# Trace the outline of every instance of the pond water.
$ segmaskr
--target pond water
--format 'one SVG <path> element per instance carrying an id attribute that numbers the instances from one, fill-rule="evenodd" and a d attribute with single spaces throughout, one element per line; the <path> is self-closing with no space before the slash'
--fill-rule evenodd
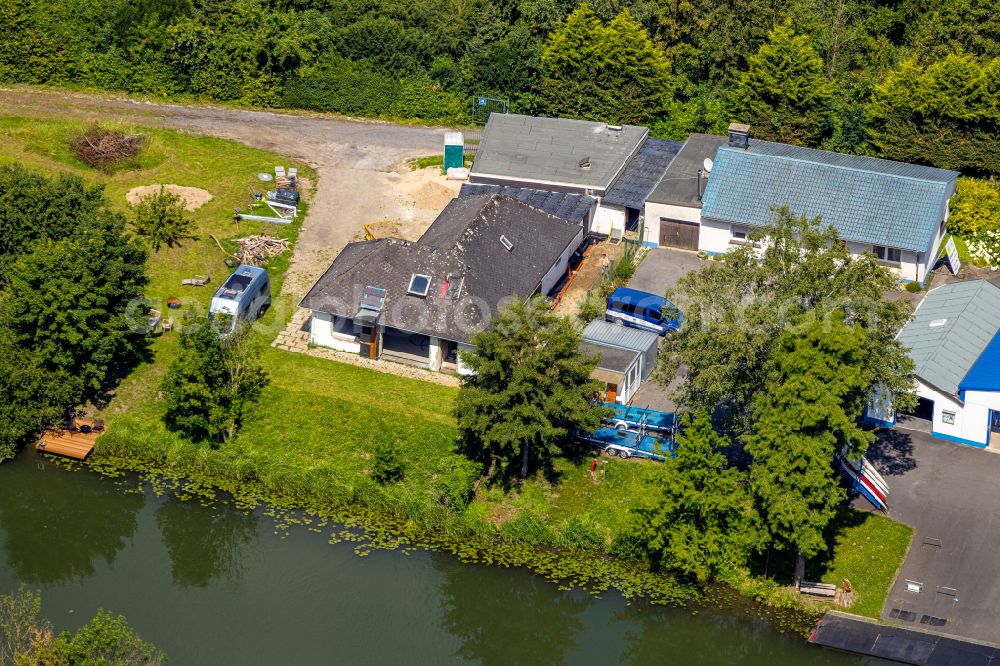
<path id="1" fill-rule="evenodd" d="M 596 600 L 579 591 L 563 591 L 527 571 L 463 564 L 449 555 L 419 551 L 409 554 L 377 551 L 359 558 L 350 543 L 327 544 L 329 528 L 318 534 L 300 526 L 278 531 L 272 518 L 258 512 L 248 515 L 221 501 L 211 508 L 167 494 L 159 497 L 147 486 L 142 492 L 124 493 L 120 484 L 86 470 L 69 471 L 29 450 L 0 466 L 0 593 L 9 593 L 22 583 L 42 593 L 43 612 L 59 630 L 78 628 L 100 607 L 124 614 L 142 636 L 165 651 L 173 664 L 464 663 L 501 664 L 654 664 L 841 665 L 863 663 L 860 659 L 807 645 L 799 638 L 780 635 L 764 623 L 741 614 L 629 605 L 615 593 Z"/>

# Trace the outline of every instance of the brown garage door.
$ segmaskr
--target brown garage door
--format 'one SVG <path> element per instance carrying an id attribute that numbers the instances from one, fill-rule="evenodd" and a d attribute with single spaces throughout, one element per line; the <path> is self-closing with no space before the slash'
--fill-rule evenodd
<path id="1" fill-rule="evenodd" d="M 676 220 L 665 218 L 660 218 L 660 238 L 659 245 L 664 246 L 692 250 L 698 250 L 699 224 L 695 222 Z"/>

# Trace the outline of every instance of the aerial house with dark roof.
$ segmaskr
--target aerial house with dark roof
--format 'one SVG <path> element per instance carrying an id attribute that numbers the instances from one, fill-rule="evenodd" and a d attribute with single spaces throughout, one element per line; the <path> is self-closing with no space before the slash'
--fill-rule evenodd
<path id="1" fill-rule="evenodd" d="M 681 146 L 679 142 L 649 139 L 647 128 L 628 125 L 621 126 L 591 121 L 493 113 L 488 120 L 469 179 L 472 186 L 489 186 L 523 189 L 527 191 L 558 193 L 587 200 L 593 206 L 585 229 L 595 235 L 621 237 L 626 228 L 635 229 L 646 199 Z"/>
<path id="2" fill-rule="evenodd" d="M 349 244 L 303 298 L 300 306 L 311 310 L 311 343 L 375 359 L 387 359 L 442 371 L 462 372 L 461 351 L 469 348 L 472 335 L 487 325 L 492 317 L 512 296 L 529 297 L 537 293 L 548 294 L 567 270 L 570 257 L 583 242 L 584 228 L 512 198 L 495 193 L 454 198 L 417 242 L 390 238 Z"/>

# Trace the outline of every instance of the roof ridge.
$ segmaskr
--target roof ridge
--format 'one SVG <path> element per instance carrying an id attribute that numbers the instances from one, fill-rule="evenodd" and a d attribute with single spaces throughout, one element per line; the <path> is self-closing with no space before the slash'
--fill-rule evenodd
<path id="1" fill-rule="evenodd" d="M 849 171 L 860 172 L 875 175 L 934 184 L 944 187 L 945 183 L 939 180 L 889 173 L 868 168 L 864 168 L 811 160 L 799 157 L 769 153 L 758 153 L 752 152 L 752 142 L 749 150 L 735 149 L 727 145 L 721 145 L 720 149 L 736 154 L 750 155 L 816 165 Z M 947 170 L 904 162 L 866 156 L 860 156 L 799 146 L 761 141 L 763 143 L 770 143 L 803 151 L 809 151 L 822 154 L 824 153 L 862 160 L 872 160 L 920 168 L 933 169 L 944 172 L 949 172 Z"/>

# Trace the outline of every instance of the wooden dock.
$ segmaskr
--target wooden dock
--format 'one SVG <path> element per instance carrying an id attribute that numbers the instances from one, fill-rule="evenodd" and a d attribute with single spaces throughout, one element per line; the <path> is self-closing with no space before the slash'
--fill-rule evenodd
<path id="1" fill-rule="evenodd" d="M 93 422 L 85 420 L 76 420 L 77 430 L 71 430 L 62 428 L 46 431 L 36 444 L 36 449 L 41 452 L 64 456 L 80 460 L 85 459 L 92 451 L 97 438 L 102 432 L 93 432 Z M 81 426 L 86 426 L 85 430 L 91 429 L 90 433 L 80 431 Z"/>

